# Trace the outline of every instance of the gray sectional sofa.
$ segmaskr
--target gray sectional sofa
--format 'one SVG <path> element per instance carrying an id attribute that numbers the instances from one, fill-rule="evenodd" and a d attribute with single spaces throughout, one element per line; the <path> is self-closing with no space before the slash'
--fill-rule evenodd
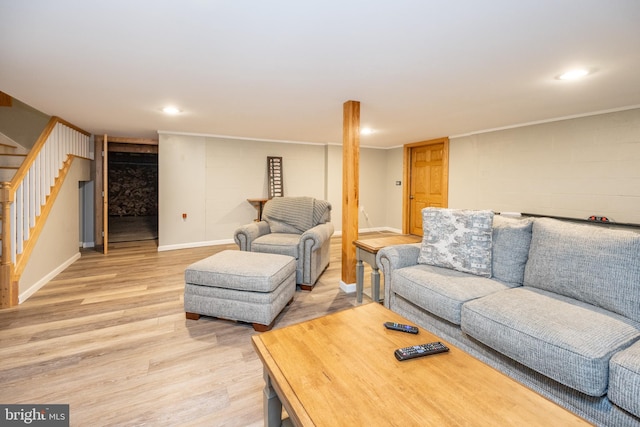
<path id="1" fill-rule="evenodd" d="M 622 230 L 594 224 L 584 224 L 548 218 L 509 218 L 489 213 L 489 259 L 482 259 L 483 248 L 475 248 L 465 255 L 458 253 L 432 256 L 438 245 L 438 233 L 426 233 L 434 227 L 433 208 L 423 210 L 425 238 L 421 244 L 390 246 L 378 251 L 377 262 L 385 277 L 385 306 L 501 371 L 594 424 L 605 426 L 640 426 L 640 233 L 630 229 Z M 461 234 L 450 243 L 458 249 L 480 242 L 487 247 L 487 233 L 481 236 Z M 491 268 L 466 272 L 464 265 L 486 267 L 489 261 Z M 446 226 L 440 228 L 441 236 L 456 233 Z M 466 218 L 468 222 L 477 225 L 483 222 Z M 460 211 L 467 214 L 475 211 Z"/>

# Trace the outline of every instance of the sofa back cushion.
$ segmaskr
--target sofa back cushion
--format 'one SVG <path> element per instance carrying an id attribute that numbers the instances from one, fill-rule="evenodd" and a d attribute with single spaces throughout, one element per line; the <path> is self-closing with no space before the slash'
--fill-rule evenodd
<path id="1" fill-rule="evenodd" d="M 421 210 L 423 217 L 423 239 L 420 253 L 417 262 L 421 264 L 427 264 L 452 269 L 485 277 L 491 277 L 491 268 L 492 229 L 493 211 L 480 211 L 437 208 L 425 208 Z"/>
<path id="2" fill-rule="evenodd" d="M 592 304 L 640 322 L 640 233 L 624 230 L 604 228 L 594 225 L 579 224 L 547 218 L 539 218 L 534 221 L 529 257 L 525 269 L 524 285 L 542 289 Z"/>
<path id="3" fill-rule="evenodd" d="M 520 286 L 523 284 L 525 267 L 528 257 L 531 240 L 533 219 L 529 218 L 517 219 L 499 215 L 495 215 L 493 219 L 492 277 L 511 286 Z"/>

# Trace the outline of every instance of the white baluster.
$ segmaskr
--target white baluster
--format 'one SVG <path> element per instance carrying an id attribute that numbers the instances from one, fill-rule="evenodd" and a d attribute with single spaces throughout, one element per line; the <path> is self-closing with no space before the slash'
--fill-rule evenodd
<path id="1" fill-rule="evenodd" d="M 36 217 L 40 215 L 41 209 L 41 205 L 45 203 L 42 198 L 41 190 L 42 186 L 41 153 L 39 153 L 34 160 L 34 169 L 35 173 L 34 180 L 34 191 L 35 209 L 35 213 Z"/>
<path id="2" fill-rule="evenodd" d="M 10 255 L 12 264 L 16 262 L 17 240 L 17 234 L 16 221 L 17 213 L 15 200 L 10 206 L 10 241 L 11 251 Z"/>
<path id="3" fill-rule="evenodd" d="M 37 176 L 37 169 L 35 163 L 33 163 L 29 171 L 29 228 L 35 227 L 35 222 L 39 203 L 38 203 L 36 186 L 37 186 L 36 180 Z"/>
<path id="4" fill-rule="evenodd" d="M 23 240 L 28 240 L 29 236 L 30 208 L 30 203 L 29 205 L 30 197 L 29 184 L 31 171 L 29 170 L 26 174 L 24 178 L 22 183 L 23 195 L 22 225 L 23 231 Z"/>
<path id="5" fill-rule="evenodd" d="M 16 254 L 21 254 L 23 249 L 23 213 L 24 211 L 23 188 L 21 184 L 16 191 L 16 195 L 14 203 L 16 206 L 16 214 L 15 218 L 16 226 L 16 237 L 15 242 L 16 250 Z"/>

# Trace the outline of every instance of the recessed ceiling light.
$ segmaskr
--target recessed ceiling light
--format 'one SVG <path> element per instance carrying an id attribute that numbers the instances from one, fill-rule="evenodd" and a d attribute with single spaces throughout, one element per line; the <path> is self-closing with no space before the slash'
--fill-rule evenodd
<path id="1" fill-rule="evenodd" d="M 360 134 L 363 135 L 369 135 L 374 133 L 375 131 L 373 129 L 364 127 L 360 130 Z"/>
<path id="2" fill-rule="evenodd" d="M 583 77 L 589 74 L 589 70 L 585 69 L 575 69 L 566 72 L 557 77 L 559 78 L 557 79 L 564 80 L 575 80 Z"/>
<path id="3" fill-rule="evenodd" d="M 172 106 L 167 106 L 162 109 L 163 112 L 170 115 L 175 115 L 180 113 L 182 111 L 177 108 Z"/>

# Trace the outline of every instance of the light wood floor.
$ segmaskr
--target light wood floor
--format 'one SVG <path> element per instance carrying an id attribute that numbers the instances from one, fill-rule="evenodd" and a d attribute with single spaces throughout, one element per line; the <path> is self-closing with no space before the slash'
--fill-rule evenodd
<path id="1" fill-rule="evenodd" d="M 221 250 L 237 247 L 232 245 L 157 252 L 157 241 L 110 244 L 110 253 L 105 256 L 92 250 L 82 251 L 82 257 L 20 306 L 0 311 L 0 403 L 33 404 L 70 404 L 71 426 L 263 426 L 262 393 L 263 386 L 262 367 L 250 343 L 250 336 L 256 333 L 250 325 L 204 317 L 197 321 L 185 319 L 182 302 L 185 266 Z M 297 290 L 293 304 L 286 308 L 276 322 L 275 329 L 356 305 L 355 294 L 346 294 L 339 289 L 341 245 L 339 237 L 332 240 L 331 263 L 311 292 Z M 366 269 L 365 288 L 370 283 Z M 363 303 L 371 302 L 366 295 Z"/>

